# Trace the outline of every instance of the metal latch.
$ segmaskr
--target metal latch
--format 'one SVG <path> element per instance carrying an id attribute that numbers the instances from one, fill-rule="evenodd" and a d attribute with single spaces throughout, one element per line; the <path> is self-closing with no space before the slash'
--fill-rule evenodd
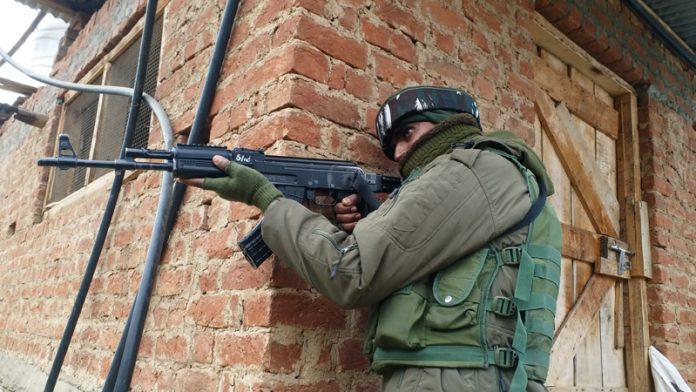
<path id="1" fill-rule="evenodd" d="M 597 272 L 602 274 L 614 276 L 626 279 L 630 279 L 631 262 L 630 257 L 636 253 L 629 249 L 628 244 L 612 237 L 604 236 L 600 236 L 600 259 L 597 266 Z"/>

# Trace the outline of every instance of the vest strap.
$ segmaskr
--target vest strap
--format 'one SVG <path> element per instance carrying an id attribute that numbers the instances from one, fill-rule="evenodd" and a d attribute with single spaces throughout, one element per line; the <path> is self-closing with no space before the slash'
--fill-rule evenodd
<path id="1" fill-rule="evenodd" d="M 554 335 L 554 326 L 553 322 L 547 322 L 541 321 L 537 319 L 532 318 L 527 320 L 526 327 L 528 333 L 540 334 L 552 339 Z"/>
<path id="2" fill-rule="evenodd" d="M 551 261 L 560 266 L 561 258 L 561 254 L 558 250 L 554 248 L 549 246 L 532 244 L 528 244 L 526 247 L 527 252 L 531 257 L 543 259 Z"/>
<path id="3" fill-rule="evenodd" d="M 553 297 L 547 294 L 538 294 L 534 293 L 527 302 L 517 303 L 519 310 L 523 311 L 530 310 L 541 309 L 545 309 L 551 311 L 555 316 L 555 311 L 556 301 Z"/>
<path id="4" fill-rule="evenodd" d="M 534 277 L 540 278 L 549 281 L 558 287 L 560 279 L 560 269 L 556 266 L 552 264 L 551 265 L 547 264 L 543 264 L 539 263 L 540 264 L 536 264 L 534 272 Z"/>
<path id="5" fill-rule="evenodd" d="M 509 247 L 504 248 L 500 251 L 502 263 L 506 265 L 518 265 L 522 257 L 522 248 L 519 246 L 515 246 Z"/>
<path id="6" fill-rule="evenodd" d="M 512 298 L 501 296 L 497 296 L 492 299 L 489 310 L 497 315 L 502 316 L 508 317 L 513 315 L 517 312 L 517 307 L 514 302 Z"/>
<path id="7" fill-rule="evenodd" d="M 520 355 L 517 350 L 505 347 L 495 347 L 491 349 L 484 349 L 480 347 L 470 346 L 448 346 L 428 346 L 418 350 L 409 350 L 394 348 L 387 348 L 377 347 L 373 356 L 373 362 L 384 362 L 397 361 L 400 363 L 417 363 L 425 361 L 431 362 L 435 359 L 442 364 L 448 362 L 452 363 L 452 367 L 461 367 L 463 363 L 482 368 L 488 365 L 493 365 L 503 368 L 515 368 L 518 364 Z"/>

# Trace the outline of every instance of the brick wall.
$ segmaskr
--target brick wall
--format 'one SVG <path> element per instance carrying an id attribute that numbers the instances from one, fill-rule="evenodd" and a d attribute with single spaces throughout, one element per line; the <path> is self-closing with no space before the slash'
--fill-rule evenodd
<path id="1" fill-rule="evenodd" d="M 372 125 L 380 102 L 398 87 L 418 83 L 457 85 L 470 91 L 480 103 L 484 128 L 509 128 L 534 143 L 533 71 L 531 61 L 536 52 L 527 27 L 535 6 L 531 1 L 357 0 L 244 0 L 239 11 L 210 120 L 210 140 L 218 145 L 268 148 L 276 154 L 352 159 L 372 170 L 394 173 L 395 165 L 382 158 Z M 360 349 L 366 311 L 342 311 L 311 290 L 277 260 L 252 271 L 238 251 L 236 241 L 253 227 L 259 211 L 197 191 L 189 191 L 159 269 L 132 386 L 134 390 L 313 391 L 379 391 L 378 377 L 370 375 Z M 9 120 L 0 133 L 0 177 L 5 185 L 0 191 L 0 313 L 0 353 L 16 368 L 48 372 L 80 281 L 112 180 L 106 177 L 44 213 L 43 201 L 48 171 L 34 166 L 38 157 L 50 155 L 57 125 L 56 102 L 62 92 L 48 87 L 33 96 L 27 106 L 53 113 L 50 123 L 40 131 Z M 681 72 L 669 53 L 662 52 L 669 60 L 652 70 L 620 45 L 619 60 L 603 59 L 617 72 L 624 59 L 634 66 L 620 74 L 632 83 L 654 82 L 641 99 L 641 149 L 651 154 L 642 164 L 646 199 L 650 204 L 656 278 L 650 287 L 652 331 L 659 349 L 667 349 L 684 371 L 693 350 L 696 321 L 687 306 L 695 301 L 688 293 L 694 290 L 694 266 L 686 256 L 695 253 L 688 206 L 694 195 L 694 176 L 684 169 L 694 162 L 693 105 L 693 71 Z M 157 173 L 141 173 L 126 181 L 110 233 L 61 375 L 82 389 L 100 389 L 140 279 L 161 181 Z M 180 136 L 189 132 L 225 1 L 170 0 L 165 7 L 162 59 L 157 94 Z M 77 80 L 128 32 L 143 13 L 144 2 L 107 1 L 80 34 L 54 72 L 62 79 Z M 602 53 L 624 42 L 611 29 L 641 30 L 635 19 L 623 11 L 620 27 L 604 27 L 601 19 L 591 19 L 596 38 L 584 41 L 587 46 L 608 42 Z M 582 6 L 569 2 L 555 22 L 576 18 Z M 675 83 L 659 85 L 656 77 L 666 66 L 674 73 Z M 674 174 L 667 187 L 656 173 Z M 665 152 L 678 150 L 681 163 Z M 569 36 L 582 37 L 576 25 Z M 157 128 L 150 144 L 158 145 Z M 643 44 L 661 49 L 653 40 Z M 618 7 L 615 0 L 601 7 Z"/>

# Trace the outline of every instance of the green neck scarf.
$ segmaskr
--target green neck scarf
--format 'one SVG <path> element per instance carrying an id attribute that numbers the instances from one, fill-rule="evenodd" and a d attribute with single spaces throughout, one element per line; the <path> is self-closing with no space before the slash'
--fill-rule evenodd
<path id="1" fill-rule="evenodd" d="M 403 178 L 407 178 L 414 169 L 423 167 L 434 160 L 438 156 L 451 152 L 456 144 L 467 140 L 474 136 L 481 134 L 481 130 L 477 127 L 469 124 L 456 116 L 452 116 L 451 118 L 439 124 L 433 128 L 419 140 L 414 145 L 401 161 L 400 172 Z"/>

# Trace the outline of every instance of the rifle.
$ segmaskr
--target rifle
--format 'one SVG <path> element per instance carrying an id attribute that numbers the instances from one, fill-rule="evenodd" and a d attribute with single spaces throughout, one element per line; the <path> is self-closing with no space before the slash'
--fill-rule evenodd
<path id="1" fill-rule="evenodd" d="M 309 202 L 322 205 L 327 202 L 317 203 L 317 197 L 334 202 L 353 193 L 358 193 L 361 199 L 360 210 L 365 215 L 379 207 L 379 203 L 372 193 L 379 192 L 390 193 L 401 185 L 400 178 L 366 172 L 353 162 L 349 161 L 290 157 L 267 155 L 260 149 L 235 148 L 231 150 L 219 146 L 178 144 L 170 150 L 163 150 L 140 148 L 125 148 L 125 159 L 109 160 L 96 160 L 78 159 L 67 134 L 59 134 L 58 157 L 39 159 L 38 165 L 58 167 L 62 170 L 78 167 L 108 168 L 126 170 L 155 170 L 172 172 L 173 176 L 180 178 L 221 177 L 228 175 L 213 164 L 212 159 L 213 155 L 219 155 L 260 172 L 282 192 L 284 196 L 302 203 Z M 238 243 L 245 257 L 254 268 L 258 268 L 272 253 L 261 237 L 261 221 Z M 136 158 L 160 160 L 164 162 L 149 162 L 135 161 Z"/>

